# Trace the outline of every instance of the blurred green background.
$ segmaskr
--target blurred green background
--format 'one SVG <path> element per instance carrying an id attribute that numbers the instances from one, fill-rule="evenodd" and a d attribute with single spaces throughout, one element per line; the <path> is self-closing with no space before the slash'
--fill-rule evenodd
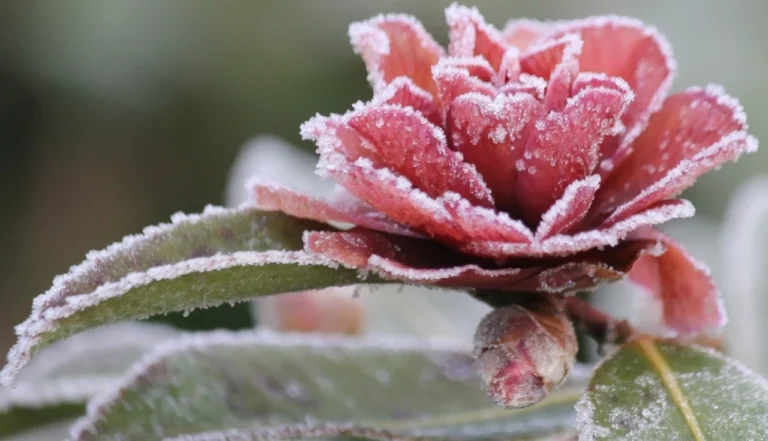
<path id="1" fill-rule="evenodd" d="M 356 100 L 370 98 L 363 65 L 349 48 L 347 24 L 383 12 L 407 12 L 418 16 L 441 43 L 447 35 L 443 12 L 449 1 L 277 0 L 273 1 L 115 0 L 7 1 L 0 3 L 0 181 L 0 344 L 3 352 L 12 341 L 12 327 L 28 314 L 32 297 L 47 289 L 53 277 L 81 261 L 86 250 L 101 248 L 149 224 L 164 222 L 176 211 L 197 212 L 207 203 L 222 204 L 227 173 L 238 149 L 253 135 L 270 132 L 311 150 L 298 136 L 298 125 L 316 113 L 343 112 Z M 612 13 L 635 16 L 658 27 L 671 40 L 680 66 L 674 89 L 717 81 L 743 102 L 754 134 L 768 140 L 768 88 L 767 27 L 768 3 L 761 0 L 621 1 L 598 0 L 566 2 L 550 0 L 522 2 L 500 1 L 472 2 L 498 27 L 511 17 L 553 19 Z M 703 179 L 688 194 L 703 216 L 718 219 L 733 189 L 747 177 L 768 170 L 768 152 L 764 150 Z M 238 316 L 222 311 L 206 326 L 247 322 L 242 309 Z"/>

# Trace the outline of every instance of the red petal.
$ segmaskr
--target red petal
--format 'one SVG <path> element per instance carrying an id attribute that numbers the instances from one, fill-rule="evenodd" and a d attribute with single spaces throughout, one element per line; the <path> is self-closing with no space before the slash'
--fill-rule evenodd
<path id="1" fill-rule="evenodd" d="M 436 125 L 442 125 L 442 117 L 440 108 L 435 102 L 433 96 L 417 86 L 407 77 L 398 77 L 389 84 L 383 91 L 376 95 L 374 99 L 376 103 L 399 105 L 405 107 L 411 107 L 422 114 L 427 120 Z"/>
<path id="2" fill-rule="evenodd" d="M 578 57 L 581 51 L 582 42 L 579 38 L 571 34 L 563 37 L 564 44 L 562 47 L 562 53 L 559 61 L 551 72 L 545 96 L 545 112 L 556 111 L 560 111 L 565 107 L 567 99 L 571 96 L 571 87 L 579 71 L 579 64 Z"/>
<path id="3" fill-rule="evenodd" d="M 516 161 L 523 155 L 524 143 L 533 128 L 533 119 L 538 115 L 540 106 L 533 96 L 526 94 L 509 95 L 501 94 L 494 99 L 475 93 L 469 93 L 458 97 L 451 106 L 448 118 L 448 125 L 453 147 L 462 153 L 466 162 L 473 164 L 485 180 L 493 195 L 497 208 L 511 212 L 516 205 L 515 201 Z"/>
<path id="4" fill-rule="evenodd" d="M 443 240 L 461 243 L 467 240 L 468 236 L 452 219 L 450 214 L 441 202 L 414 188 L 406 178 L 398 176 L 388 169 L 376 169 L 367 159 L 360 159 L 353 163 L 348 162 L 342 155 L 329 155 L 321 160 L 320 166 L 341 185 L 347 189 L 350 193 L 363 200 L 373 207 L 383 212 L 395 221 L 409 226 Z"/>
<path id="5" fill-rule="evenodd" d="M 353 205 L 350 201 L 343 205 L 332 203 L 286 187 L 267 179 L 257 178 L 250 179 L 248 186 L 251 192 L 252 202 L 255 207 L 268 211 L 279 211 L 295 217 L 323 222 L 333 221 L 351 224 L 380 231 L 406 235 L 415 235 L 415 233 L 406 227 L 395 222 L 382 213 L 361 205 L 360 201 Z"/>
<path id="6" fill-rule="evenodd" d="M 645 127 L 652 113 L 659 109 L 671 84 L 676 68 L 670 45 L 658 31 L 637 20 L 619 17 L 606 16 L 566 22 L 556 28 L 559 36 L 569 33 L 579 33 L 584 43 L 580 60 L 580 69 L 585 72 L 599 72 L 624 78 L 635 93 L 635 99 L 630 105 L 623 118 L 623 122 L 626 127 L 626 134 L 621 143 L 614 146 L 618 152 L 628 147 Z M 607 162 L 605 167 L 611 167 L 611 163 Z"/>
<path id="7" fill-rule="evenodd" d="M 545 43 L 532 48 L 522 54 L 520 59 L 521 71 L 524 73 L 540 77 L 548 81 L 556 67 L 566 58 L 570 58 L 571 55 L 576 56 L 580 54 L 582 43 L 577 35 L 567 35 L 558 39 L 548 41 Z"/>
<path id="8" fill-rule="evenodd" d="M 542 78 L 527 74 L 521 74 L 516 82 L 509 83 L 501 87 L 498 92 L 501 94 L 513 95 L 517 93 L 526 93 L 531 95 L 539 101 L 543 101 L 547 84 Z"/>
<path id="9" fill-rule="evenodd" d="M 448 148 L 443 131 L 429 122 L 420 114 L 411 109 L 386 105 L 362 107 L 349 115 L 348 124 L 369 141 L 384 163 L 412 182 L 415 186 L 433 198 L 438 197 L 448 191 L 456 192 L 474 204 L 491 207 L 493 203 L 490 191 L 474 168 L 463 162 L 461 156 Z"/>
<path id="10" fill-rule="evenodd" d="M 710 276 L 709 271 L 705 266 L 692 258 L 681 245 L 670 238 L 650 228 L 646 228 L 632 236 L 638 238 L 659 240 L 667 250 L 659 256 L 647 255 L 640 258 L 630 272 L 630 279 L 662 303 L 664 321 L 668 327 L 682 334 L 693 334 L 706 330 L 718 329 L 725 324 L 726 318 L 722 305 L 719 291 Z"/>
<path id="11" fill-rule="evenodd" d="M 624 242 L 614 247 L 603 250 L 594 250 L 572 257 L 569 261 L 550 268 L 536 268 L 535 274 L 519 282 L 514 286 L 514 290 L 525 292 L 570 293 L 591 290 L 605 284 L 615 282 L 624 278 L 636 260 L 654 246 L 654 242 L 645 240 L 635 240 Z"/>
<path id="12" fill-rule="evenodd" d="M 398 14 L 379 15 L 369 20 L 352 24 L 349 29 L 349 35 L 355 51 L 361 54 L 369 73 L 369 79 L 375 90 L 380 90 L 397 77 L 404 76 L 411 78 L 416 85 L 434 95 L 436 90 L 431 74 L 431 68 L 443 54 L 443 50 L 423 27 L 419 21 L 410 16 Z"/>
<path id="13" fill-rule="evenodd" d="M 696 88 L 669 97 L 665 102 L 663 108 L 652 117 L 647 129 L 633 144 L 633 153 L 610 176 L 598 195 L 595 209 L 597 214 L 611 212 L 615 207 L 620 206 L 610 219 L 612 223 L 656 202 L 676 195 L 694 183 L 700 175 L 729 161 L 737 159 L 742 153 L 755 150 L 757 145 L 756 140 L 747 134 L 746 116 L 736 100 L 725 95 L 720 87 L 709 85 L 706 89 Z"/>
<path id="14" fill-rule="evenodd" d="M 542 241 L 537 240 L 530 244 L 520 243 L 485 241 L 473 241 L 462 246 L 462 251 L 481 257 L 499 259 L 525 257 L 544 257 L 567 256 L 572 255 L 595 248 L 600 248 L 608 246 L 616 246 L 632 232 L 643 226 L 656 225 L 677 218 L 691 217 L 695 212 L 692 204 L 684 200 L 667 200 L 658 203 L 608 228 L 586 231 L 571 235 L 565 234 L 552 236 Z"/>
<path id="15" fill-rule="evenodd" d="M 461 95 L 468 93 L 473 92 L 492 97 L 496 94 L 496 88 L 491 84 L 480 79 L 471 73 L 472 71 L 468 68 L 456 67 L 456 62 L 442 60 L 433 70 L 433 74 L 437 86 L 439 98 L 446 113 L 453 101 Z"/>
<path id="16" fill-rule="evenodd" d="M 611 89 L 604 88 L 586 89 L 570 100 L 562 112 L 553 112 L 536 124 L 537 129 L 527 142 L 524 157 L 518 164 L 517 196 L 525 218 L 532 224 L 538 224 L 542 214 L 562 195 L 566 186 L 591 174 L 597 166 L 600 144 L 605 137 L 615 133 L 616 124 L 627 105 L 629 97 Z"/>
<path id="17" fill-rule="evenodd" d="M 498 70 L 505 52 L 506 47 L 498 31 L 486 22 L 477 9 L 459 5 L 453 4 L 446 9 L 446 17 L 449 28 L 450 43 L 449 48 L 449 54 L 454 57 L 469 57 L 480 55 L 487 59 L 494 70 Z"/>
<path id="18" fill-rule="evenodd" d="M 518 49 L 513 47 L 508 48 L 504 54 L 497 74 L 495 80 L 498 85 L 502 85 L 508 82 L 513 82 L 518 81 L 521 72 L 520 59 L 520 54 Z"/>
<path id="19" fill-rule="evenodd" d="M 474 206 L 454 193 L 447 193 L 440 199 L 452 215 L 455 222 L 474 240 L 482 240 L 512 242 L 531 242 L 533 236 L 530 230 L 519 221 L 511 219 L 507 213 L 495 211 L 487 208 Z"/>
<path id="20" fill-rule="evenodd" d="M 495 269 L 484 269 L 475 264 L 460 261 L 461 256 L 433 242 L 387 235 L 361 230 L 345 232 L 309 232 L 305 234 L 305 247 L 311 252 L 323 255 L 346 266 L 374 271 L 382 277 L 411 283 L 482 288 L 499 288 L 512 286 L 516 281 L 530 274 L 530 270 L 523 270 L 515 268 Z"/>
<path id="21" fill-rule="evenodd" d="M 503 39 L 507 44 L 515 47 L 521 50 L 526 50 L 546 33 L 548 32 L 549 25 L 537 21 L 525 19 L 515 19 L 507 22 L 501 34 Z"/>
<path id="22" fill-rule="evenodd" d="M 599 175 L 592 175 L 582 180 L 576 181 L 570 184 L 566 189 L 562 197 L 550 207 L 548 211 L 543 214 L 541 222 L 538 226 L 535 236 L 537 240 L 543 240 L 549 237 L 563 233 L 567 233 L 577 227 L 578 225 L 588 212 L 600 184 L 600 179 Z"/>
<path id="23" fill-rule="evenodd" d="M 572 86 L 571 94 L 576 95 L 584 89 L 601 87 L 615 90 L 624 95 L 630 97 L 630 101 L 634 101 L 634 94 L 628 84 L 621 77 L 610 77 L 603 73 L 583 72 L 578 74 Z M 624 129 L 612 136 L 607 137 L 601 144 L 599 156 L 604 167 L 609 161 L 604 158 L 610 158 L 611 156 L 625 136 L 626 126 Z M 605 168 L 601 167 L 600 172 L 603 177 L 606 173 Z M 626 120 L 626 110 L 621 119 Z"/>

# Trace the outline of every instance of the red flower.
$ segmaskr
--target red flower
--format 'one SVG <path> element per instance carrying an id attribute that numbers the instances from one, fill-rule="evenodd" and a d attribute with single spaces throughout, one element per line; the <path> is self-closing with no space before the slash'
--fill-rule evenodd
<path id="1" fill-rule="evenodd" d="M 692 203 L 674 198 L 705 172 L 756 148 L 757 140 L 747 133 L 746 117 L 740 105 L 717 86 L 690 89 L 665 98 L 676 68 L 669 45 L 657 31 L 633 19 L 606 17 L 551 23 L 512 21 L 500 32 L 485 22 L 476 9 L 453 5 L 446 12 L 451 38 L 447 54 L 414 18 L 402 15 L 383 15 L 350 27 L 351 41 L 366 63 L 375 97 L 344 115 L 317 116 L 302 126 L 303 137 L 316 141 L 320 158 L 318 172 L 337 181 L 341 190 L 330 200 L 319 200 L 268 182 L 254 181 L 253 188 L 257 206 L 305 218 L 354 224 L 357 229 L 306 233 L 306 248 L 344 264 L 404 282 L 519 292 L 573 292 L 622 278 L 635 265 L 629 276 L 662 301 L 668 327 L 685 333 L 720 327 L 725 322 L 716 288 L 702 266 L 692 260 L 678 244 L 648 227 L 676 218 L 693 216 Z"/>

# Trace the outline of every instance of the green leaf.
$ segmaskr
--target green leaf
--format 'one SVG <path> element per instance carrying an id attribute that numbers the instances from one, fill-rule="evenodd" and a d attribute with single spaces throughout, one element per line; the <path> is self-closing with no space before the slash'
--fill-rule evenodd
<path id="1" fill-rule="evenodd" d="M 695 441 L 744 440 L 768 440 L 768 384 L 765 379 L 749 371 L 738 362 L 712 350 L 641 338 L 629 342 L 605 361 L 596 371 L 586 393 L 577 406 L 579 412 L 578 425 L 581 440 L 624 440 L 643 441 L 688 440 Z"/>
<path id="2" fill-rule="evenodd" d="M 19 376 L 15 386 L 0 388 L 0 437 L 59 421 L 84 415 L 86 401 L 96 394 L 114 386 L 132 364 L 159 342 L 181 335 L 179 331 L 167 326 L 143 323 L 124 323 L 95 329 L 47 347 L 27 367 Z"/>
<path id="3" fill-rule="evenodd" d="M 244 430 L 306 423 L 354 426 L 360 429 L 388 432 L 408 437 L 438 437 L 446 439 L 485 439 L 502 436 L 506 438 L 539 436 L 572 428 L 575 421 L 574 405 L 582 389 L 581 385 L 569 384 L 556 391 L 542 404 L 524 410 L 508 410 L 495 406 L 481 389 L 474 362 L 467 348 L 414 340 L 369 341 L 346 337 L 283 335 L 260 331 L 239 333 L 219 332 L 190 336 L 160 348 L 140 366 L 136 366 L 117 388 L 96 398 L 90 403 L 87 416 L 72 429 L 77 441 L 163 439 L 204 432 L 238 429 Z"/>
<path id="4" fill-rule="evenodd" d="M 353 440 L 392 441 L 417 441 L 441 440 L 444 438 L 408 436 L 381 429 L 374 429 L 357 427 L 353 425 L 333 425 L 329 424 L 317 425 L 299 424 L 301 425 L 291 425 L 241 430 L 236 429 L 232 430 L 207 432 L 171 438 L 167 438 L 163 441 L 281 441 L 296 440 L 331 439 L 340 441 Z M 508 441 L 576 441 L 576 435 L 571 431 L 564 431 L 543 437 L 532 437 L 528 436 L 516 437 L 504 437 Z"/>
<path id="5" fill-rule="evenodd" d="M 261 295 L 358 283 L 360 279 L 356 271 L 338 268 L 329 260 L 297 251 L 268 251 L 279 249 L 295 250 L 301 247 L 301 235 L 307 229 L 323 229 L 323 225 L 295 219 L 279 213 L 245 209 L 232 210 L 208 207 L 202 215 L 175 215 L 170 224 L 147 228 L 142 235 L 128 237 L 102 251 L 88 253 L 86 260 L 65 275 L 57 277 L 49 291 L 35 299 L 30 317 L 15 329 L 20 339 L 8 354 L 8 363 L 0 375 L 0 383 L 9 384 L 20 368 L 42 347 L 87 328 L 119 321 L 249 299 Z"/>

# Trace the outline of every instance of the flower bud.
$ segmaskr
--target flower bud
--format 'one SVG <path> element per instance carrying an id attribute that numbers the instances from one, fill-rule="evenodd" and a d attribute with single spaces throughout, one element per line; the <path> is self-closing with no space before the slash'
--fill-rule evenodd
<path id="1" fill-rule="evenodd" d="M 363 302 L 353 296 L 354 288 L 328 288 L 319 290 L 297 292 L 260 298 L 255 303 L 257 324 L 283 332 L 325 333 L 337 333 L 355 335 L 361 332 L 364 320 L 364 309 Z"/>
<path id="2" fill-rule="evenodd" d="M 487 394 L 499 405 L 509 408 L 520 408 L 530 406 L 540 401 L 565 379 L 574 362 L 578 346 L 573 326 L 565 314 L 549 304 L 542 303 L 531 307 L 516 305 L 506 306 L 490 312 L 479 324 L 475 336 L 475 355 L 479 360 L 481 378 Z"/>

